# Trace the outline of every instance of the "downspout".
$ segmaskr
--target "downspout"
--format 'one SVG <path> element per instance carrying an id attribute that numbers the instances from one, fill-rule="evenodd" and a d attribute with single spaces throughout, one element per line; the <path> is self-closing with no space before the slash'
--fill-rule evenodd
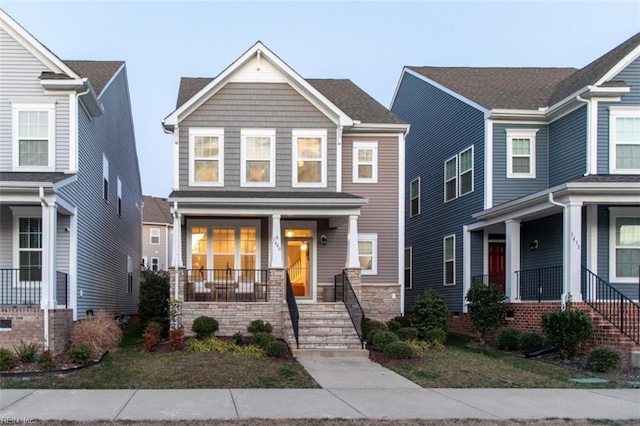
<path id="1" fill-rule="evenodd" d="M 565 277 L 567 266 L 567 260 L 564 254 L 565 249 L 564 246 L 568 244 L 564 235 L 563 236 L 563 292 L 561 296 L 561 309 L 563 312 L 566 308 L 566 302 L 569 295 L 568 291 L 569 283 L 566 276 Z M 568 207 L 561 203 L 555 202 L 552 191 L 548 195 L 548 200 L 550 204 L 564 208 L 563 209 L 563 234 L 565 232 L 567 225 L 567 213 L 566 211 Z"/>
<path id="2" fill-rule="evenodd" d="M 587 128 L 586 135 L 586 173 L 583 175 L 586 176 L 592 174 L 591 165 L 591 155 L 595 153 L 591 153 L 591 122 L 590 124 L 591 118 L 591 111 L 592 106 L 590 100 L 581 98 L 580 95 L 576 95 L 576 100 L 587 104 L 587 117 L 586 124 Z"/>
<path id="3" fill-rule="evenodd" d="M 49 299 L 49 295 L 47 294 L 43 308 L 44 312 L 44 337 L 43 335 L 44 343 L 44 350 L 47 351 L 49 350 L 49 303 L 50 303 Z M 50 207 L 48 203 L 44 197 L 44 189 L 41 185 L 39 188 L 39 196 L 42 206 Z M 47 293 L 49 290 L 47 288 Z M 51 283 L 48 284 L 51 285 Z M 41 292 L 42 295 L 42 289 Z"/>

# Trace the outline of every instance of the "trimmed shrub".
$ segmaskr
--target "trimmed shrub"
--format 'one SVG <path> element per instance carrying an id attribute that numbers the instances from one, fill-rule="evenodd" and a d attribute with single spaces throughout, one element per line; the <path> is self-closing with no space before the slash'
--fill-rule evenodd
<path id="1" fill-rule="evenodd" d="M 170 292 L 169 277 L 167 273 L 163 272 L 144 271 L 144 280 L 140 284 L 138 314 L 142 327 L 144 331 L 150 322 L 156 322 L 161 326 L 162 334 L 166 336 L 169 329 L 169 304 Z"/>
<path id="2" fill-rule="evenodd" d="M 218 322 L 214 318 L 205 316 L 200 316 L 194 320 L 192 327 L 192 331 L 196 334 L 196 339 L 202 339 L 210 337 L 218 330 Z"/>
<path id="3" fill-rule="evenodd" d="M 443 330 L 447 330 L 447 308 L 446 299 L 441 295 L 432 289 L 427 289 L 424 294 L 420 295 L 416 298 L 412 313 L 411 320 L 412 325 L 418 329 L 419 337 L 424 340 L 427 330 L 434 328 L 440 328 Z"/>
<path id="4" fill-rule="evenodd" d="M 410 327 L 412 326 L 411 320 L 406 316 L 396 316 L 390 321 L 395 321 L 399 322 L 401 327 L 399 328 Z"/>
<path id="5" fill-rule="evenodd" d="M 589 354 L 586 360 L 586 365 L 587 369 L 597 372 L 609 372 L 619 368 L 621 361 L 621 357 L 619 353 L 609 348 L 599 348 Z"/>
<path id="6" fill-rule="evenodd" d="M 281 358 L 286 356 L 288 352 L 288 347 L 286 343 L 281 341 L 272 341 L 267 344 L 264 350 L 266 356 L 276 358 Z"/>
<path id="7" fill-rule="evenodd" d="M 252 344 L 253 344 L 264 349 L 266 348 L 268 344 L 276 340 L 275 339 L 275 338 L 272 334 L 263 332 L 258 332 L 253 334 L 252 339 Z"/>
<path id="8" fill-rule="evenodd" d="M 393 332 L 389 331 L 378 331 L 373 338 L 373 348 L 378 351 L 383 351 L 388 344 L 392 342 L 399 341 L 399 338 Z"/>
<path id="9" fill-rule="evenodd" d="M 442 349 L 444 344 L 447 339 L 447 335 L 446 331 L 440 328 L 431 328 L 426 331 L 424 336 L 424 340 L 430 343 L 432 347 L 438 349 Z"/>
<path id="10" fill-rule="evenodd" d="M 80 344 L 71 346 L 67 351 L 66 355 L 69 361 L 82 365 L 87 365 L 93 362 L 92 354 L 92 350 L 90 346 L 86 344 Z"/>
<path id="11" fill-rule="evenodd" d="M 398 337 L 401 341 L 416 340 L 418 339 L 418 331 L 416 328 L 412 327 L 403 327 L 398 330 L 397 331 L 396 333 Z"/>
<path id="12" fill-rule="evenodd" d="M 244 338 L 241 331 L 238 331 L 233 335 L 231 339 L 234 344 L 238 345 L 242 345 L 244 342 Z"/>
<path id="13" fill-rule="evenodd" d="M 395 333 L 402 327 L 400 322 L 399 322 L 394 319 L 391 320 L 387 322 L 387 326 L 389 330 Z"/>
<path id="14" fill-rule="evenodd" d="M 262 332 L 265 333 L 271 333 L 272 331 L 272 325 L 268 322 L 266 322 L 262 320 L 253 320 L 255 321 L 251 321 L 247 328 L 247 331 L 253 334 Z"/>
<path id="15" fill-rule="evenodd" d="M 387 325 L 379 321 L 367 318 L 365 318 L 364 325 L 364 329 L 365 339 L 372 344 L 374 335 L 378 331 L 387 331 L 388 329 Z"/>
<path id="16" fill-rule="evenodd" d="M 545 347 L 545 339 L 541 334 L 534 332 L 522 334 L 520 338 L 519 345 L 520 349 L 524 352 L 530 352 L 542 349 Z"/>
<path id="17" fill-rule="evenodd" d="M 11 351 L 5 348 L 0 348 L 0 371 L 4 371 L 12 369 L 16 365 L 16 361 Z"/>
<path id="18" fill-rule="evenodd" d="M 113 316 L 104 311 L 99 311 L 96 316 L 86 318 L 76 323 L 73 328 L 71 336 L 71 345 L 87 344 L 91 348 L 93 357 L 97 357 L 103 353 L 116 347 L 120 344 L 123 333 Z"/>
<path id="19" fill-rule="evenodd" d="M 471 286 L 466 296 L 466 300 L 470 302 L 469 311 L 469 317 L 473 324 L 478 334 L 480 341 L 484 343 L 484 338 L 494 329 L 500 324 L 504 316 L 504 294 L 498 286 L 491 284 L 487 285 L 476 283 Z"/>
<path id="20" fill-rule="evenodd" d="M 511 351 L 517 351 L 520 347 L 520 340 L 523 334 L 520 330 L 513 328 L 502 328 L 498 333 L 497 340 L 498 348 Z"/>
<path id="21" fill-rule="evenodd" d="M 26 344 L 22 339 L 20 345 L 14 347 L 14 351 L 16 355 L 18 360 L 23 363 L 30 363 L 34 361 L 34 359 L 38 353 L 38 346 L 36 343 L 32 343 Z"/>
<path id="22" fill-rule="evenodd" d="M 264 352 L 262 348 L 254 345 L 240 346 L 230 342 L 225 342 L 215 337 L 211 337 L 203 340 L 189 339 L 186 344 L 187 350 L 194 352 L 219 352 L 223 353 L 227 352 L 240 354 L 255 358 L 260 358 L 264 356 Z"/>
<path id="23" fill-rule="evenodd" d="M 405 342 L 401 341 L 395 341 L 387 344 L 384 350 L 385 356 L 390 359 L 409 359 L 413 357 L 413 350 L 411 345 Z"/>
<path id="24" fill-rule="evenodd" d="M 561 347 L 562 357 L 572 359 L 577 355 L 580 345 L 586 342 L 591 336 L 593 332 L 593 324 L 587 312 L 568 309 L 567 310 L 544 314 L 542 318 L 542 327 L 549 343 Z"/>
<path id="25" fill-rule="evenodd" d="M 150 322 L 145 329 L 143 336 L 143 348 L 145 352 L 152 352 L 156 350 L 161 340 L 161 326 L 154 322 Z"/>

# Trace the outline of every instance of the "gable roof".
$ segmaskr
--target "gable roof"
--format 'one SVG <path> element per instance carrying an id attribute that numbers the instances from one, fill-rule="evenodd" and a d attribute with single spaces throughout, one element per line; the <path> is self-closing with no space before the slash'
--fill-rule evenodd
<path id="1" fill-rule="evenodd" d="M 173 224 L 173 218 L 170 211 L 170 205 L 167 199 L 143 195 L 143 223 L 160 223 Z"/>
<path id="2" fill-rule="evenodd" d="M 65 60 L 64 62 L 77 73 L 82 77 L 89 79 L 96 93 L 100 95 L 106 85 L 116 73 L 124 64 L 124 61 L 91 61 Z"/>

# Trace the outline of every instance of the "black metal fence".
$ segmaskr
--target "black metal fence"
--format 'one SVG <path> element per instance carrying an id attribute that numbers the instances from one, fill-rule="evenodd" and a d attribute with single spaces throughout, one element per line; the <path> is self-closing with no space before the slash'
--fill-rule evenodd
<path id="1" fill-rule="evenodd" d="M 268 271 L 253 269 L 186 269 L 184 277 L 184 293 L 186 302 L 202 301 L 209 302 L 266 302 L 268 298 Z"/>
<path id="2" fill-rule="evenodd" d="M 295 296 L 291 282 L 288 271 L 286 274 L 286 299 L 291 320 L 295 339 L 296 341 L 296 348 L 299 348 L 299 313 Z"/>
<path id="3" fill-rule="evenodd" d="M 339 274 L 334 277 L 334 292 L 336 301 L 343 301 L 346 307 L 358 336 L 360 340 L 362 349 L 364 349 L 364 325 L 365 313 L 349 280 L 345 271 Z"/>
<path id="4" fill-rule="evenodd" d="M 4 268 L 0 270 L 0 305 L 7 306 L 40 306 L 42 286 L 42 270 L 39 268 L 24 268 L 8 269 Z M 58 305 L 68 305 L 69 285 L 68 274 L 57 270 L 56 275 L 56 297 Z"/>
<path id="5" fill-rule="evenodd" d="M 516 271 L 517 287 L 518 291 L 517 298 L 523 301 L 560 301 L 562 296 L 563 288 L 563 266 L 551 267 Z"/>

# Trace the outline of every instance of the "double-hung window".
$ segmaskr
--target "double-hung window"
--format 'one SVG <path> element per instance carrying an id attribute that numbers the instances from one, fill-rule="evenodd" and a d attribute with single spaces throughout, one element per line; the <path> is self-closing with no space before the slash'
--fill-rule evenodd
<path id="1" fill-rule="evenodd" d="M 292 154 L 293 168 L 292 181 L 294 187 L 327 187 L 327 134 L 326 130 L 301 130 L 293 130 L 292 133 L 293 156 Z"/>
<path id="2" fill-rule="evenodd" d="M 455 285 L 455 235 L 450 235 L 443 238 L 443 285 Z"/>
<path id="3" fill-rule="evenodd" d="M 416 216 L 416 215 L 420 214 L 420 177 L 417 178 L 410 182 L 410 217 Z"/>
<path id="4" fill-rule="evenodd" d="M 103 171 L 102 192 L 103 200 L 108 201 L 109 185 L 109 161 L 106 156 L 107 155 L 103 153 Z"/>
<path id="5" fill-rule="evenodd" d="M 457 165 L 458 156 L 457 155 L 445 161 L 444 168 L 444 201 L 447 202 L 456 199 L 458 195 L 457 190 L 458 185 L 457 182 L 457 178 L 458 174 Z"/>
<path id="6" fill-rule="evenodd" d="M 361 269 L 361 274 L 366 275 L 373 275 L 377 274 L 377 250 L 378 234 L 358 234 L 358 256 Z"/>
<path id="7" fill-rule="evenodd" d="M 535 154 L 536 148 L 536 137 L 537 129 L 506 129 L 507 139 L 507 178 L 536 178 L 536 158 Z"/>
<path id="8" fill-rule="evenodd" d="M 42 229 L 42 219 L 39 217 L 18 217 L 18 266 L 20 275 L 19 280 L 22 282 L 41 281 L 42 277 L 42 240 L 43 236 Z"/>
<path id="9" fill-rule="evenodd" d="M 473 145 L 467 149 L 459 153 L 459 195 L 462 196 L 467 194 L 473 192 L 474 188 L 473 175 Z"/>
<path id="10" fill-rule="evenodd" d="M 224 182 L 224 130 L 212 128 L 189 128 L 189 179 L 190 185 L 197 186 L 223 186 Z"/>
<path id="11" fill-rule="evenodd" d="M 274 129 L 242 129 L 241 134 L 241 186 L 250 186 L 271 187 L 275 186 L 275 145 L 276 133 Z"/>
<path id="12" fill-rule="evenodd" d="M 50 102 L 38 104 L 22 104 L 12 103 L 13 155 L 13 164 L 15 170 L 36 171 L 50 171 L 55 169 L 55 105 Z"/>
<path id="13" fill-rule="evenodd" d="M 158 228 L 150 228 L 150 244 L 156 245 L 160 244 L 160 229 Z"/>
<path id="14" fill-rule="evenodd" d="M 151 260 L 151 270 L 154 271 L 159 271 L 159 258 L 157 257 L 152 257 Z"/>
<path id="15" fill-rule="evenodd" d="M 412 247 L 406 247 L 404 255 L 404 289 L 412 289 Z"/>
<path id="16" fill-rule="evenodd" d="M 118 176 L 117 181 L 117 203 L 116 205 L 118 217 L 122 215 L 122 184 L 120 179 Z"/>
<path id="17" fill-rule="evenodd" d="M 353 142 L 353 183 L 377 183 L 378 175 L 378 142 Z"/>
<path id="18" fill-rule="evenodd" d="M 640 208 L 632 207 L 611 207 L 610 212 L 610 281 L 614 281 L 620 283 L 638 283 L 640 263 Z"/>
<path id="19" fill-rule="evenodd" d="M 640 174 L 640 110 L 636 107 L 610 107 L 610 126 L 609 130 L 610 140 L 610 173 L 625 174 Z"/>

